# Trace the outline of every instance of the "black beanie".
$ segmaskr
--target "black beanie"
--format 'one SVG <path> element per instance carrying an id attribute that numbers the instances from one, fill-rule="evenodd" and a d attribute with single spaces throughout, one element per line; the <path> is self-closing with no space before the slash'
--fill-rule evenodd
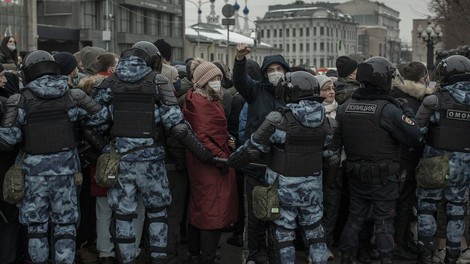
<path id="1" fill-rule="evenodd" d="M 358 63 L 354 60 L 347 56 L 341 56 L 337 58 L 336 62 L 336 66 L 339 78 L 340 77 L 346 77 L 350 75 L 358 66 Z"/>
<path id="2" fill-rule="evenodd" d="M 66 52 L 59 52 L 53 55 L 54 59 L 60 66 L 62 75 L 68 75 L 73 72 L 76 67 L 77 67 L 78 63 L 75 57 L 72 53 Z"/>
<path id="3" fill-rule="evenodd" d="M 162 39 L 159 39 L 153 44 L 157 47 L 161 54 L 163 58 L 167 60 L 169 62 L 171 59 L 172 52 L 171 49 L 172 48 L 170 44 L 166 42 Z"/>

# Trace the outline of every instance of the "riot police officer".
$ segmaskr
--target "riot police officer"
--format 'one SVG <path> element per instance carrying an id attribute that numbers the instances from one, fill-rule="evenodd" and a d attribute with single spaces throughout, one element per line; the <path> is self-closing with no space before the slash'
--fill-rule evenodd
<path id="1" fill-rule="evenodd" d="M 134 44 L 131 49 L 123 51 L 115 72 L 97 87 L 94 98 L 110 108 L 112 112 L 113 122 L 111 134 L 116 151 L 121 154 L 120 163 L 120 170 L 117 178 L 118 184 L 108 190 L 108 201 L 115 214 L 111 231 L 116 246 L 117 256 L 120 263 L 134 263 L 136 259 L 135 231 L 132 220 L 136 216 L 137 192 L 141 193 L 148 220 L 148 240 L 152 264 L 166 263 L 166 252 L 168 228 L 167 223 L 167 207 L 172 202 L 164 163 L 165 151 L 163 147 L 164 133 L 171 133 L 199 158 L 204 161 L 211 160 L 212 156 L 195 137 L 189 126 L 184 120 L 172 89 L 167 80 L 161 73 L 162 63 L 161 54 L 154 44 L 146 41 L 141 41 Z"/>
<path id="2" fill-rule="evenodd" d="M 358 246 L 358 234 L 371 211 L 375 224 L 375 235 L 381 263 L 391 263 L 393 250 L 395 246 L 393 238 L 393 218 L 395 210 L 395 205 L 399 192 L 399 184 L 398 180 L 400 155 L 400 143 L 410 146 L 416 145 L 420 137 L 419 130 L 411 109 L 402 107 L 400 102 L 390 96 L 390 92 L 396 69 L 388 60 L 382 57 L 373 57 L 358 65 L 357 80 L 361 83 L 361 87 L 354 92 L 349 100 L 342 105 L 337 113 L 338 128 L 335 133 L 335 141 L 344 146 L 346 157 L 346 170 L 349 177 L 349 187 L 350 198 L 349 216 L 340 239 L 340 248 L 342 252 L 341 263 L 352 263 L 352 253 Z"/>
<path id="3" fill-rule="evenodd" d="M 75 174 L 80 171 L 79 155 L 77 149 L 76 125 L 85 124 L 91 126 L 98 126 L 104 124 L 108 118 L 108 110 L 94 101 L 81 90 L 69 89 L 66 76 L 60 75 L 61 71 L 60 67 L 49 53 L 41 50 L 31 52 L 25 59 L 23 71 L 25 80 L 27 84 L 20 93 L 12 95 L 6 103 L 7 109 L 2 121 L 0 129 L 0 150 L 10 145 L 14 145 L 21 142 L 24 154 L 23 169 L 25 176 L 25 195 L 20 205 L 20 222 L 27 226 L 29 241 L 28 245 L 30 257 L 33 263 L 48 263 L 49 251 L 48 232 L 49 220 L 52 224 L 53 232 L 51 245 L 53 254 L 52 259 L 54 263 L 74 263 L 76 245 L 75 241 L 78 213 Z"/>
<path id="4" fill-rule="evenodd" d="M 431 160 L 435 164 L 439 158 L 444 158 L 443 162 L 448 163 L 448 180 L 447 187 L 420 186 L 420 181 L 418 180 L 417 196 L 418 200 L 418 217 L 419 263 L 431 263 L 433 247 L 433 237 L 436 232 L 436 222 L 434 218 L 438 203 L 444 195 L 446 200 L 447 228 L 446 254 L 444 262 L 449 264 L 456 263 L 460 255 L 460 243 L 465 227 L 464 216 L 468 200 L 468 190 L 470 182 L 470 140 L 468 136 L 470 129 L 470 59 L 460 55 L 454 55 L 442 60 L 437 66 L 435 71 L 437 79 L 440 83 L 440 87 L 436 93 L 425 98 L 417 113 L 418 124 L 422 127 L 427 127 L 427 133 L 425 134 L 426 144 L 421 162 L 427 159 Z M 421 175 L 418 170 L 417 178 Z M 432 174 L 427 177 L 434 177 Z"/>
<path id="5" fill-rule="evenodd" d="M 276 219 L 268 230 L 269 258 L 269 263 L 295 263 L 295 250 L 293 244 L 297 216 L 303 229 L 309 245 L 309 255 L 314 263 L 327 263 L 327 248 L 321 221 L 323 213 L 322 200 L 322 164 L 324 160 L 330 167 L 339 166 L 338 152 L 327 148 L 331 142 L 333 134 L 328 120 L 325 116 L 325 110 L 321 103 L 325 99 L 319 96 L 320 88 L 317 79 L 311 74 L 307 72 L 288 72 L 281 80 L 276 89 L 276 97 L 286 103 L 286 107 L 280 107 L 267 115 L 265 120 L 245 144 L 229 158 L 228 165 L 237 167 L 259 158 L 260 152 L 269 153 L 265 178 L 266 183 L 271 185 L 277 180 L 279 185 L 280 217 Z"/>

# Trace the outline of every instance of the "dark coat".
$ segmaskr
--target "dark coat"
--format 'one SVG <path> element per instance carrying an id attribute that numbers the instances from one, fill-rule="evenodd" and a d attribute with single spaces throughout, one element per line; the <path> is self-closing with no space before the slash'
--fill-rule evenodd
<path id="1" fill-rule="evenodd" d="M 202 163 L 191 153 L 187 151 L 186 157 L 190 187 L 189 210 L 189 223 L 199 229 L 220 229 L 235 223 L 237 219 L 238 204 L 237 185 L 236 181 L 235 170 L 231 168 L 224 172 L 220 168 L 213 164 Z M 187 94 L 183 111 L 185 118 L 192 127 L 197 137 L 206 148 L 213 154 L 219 157 L 228 158 L 231 152 L 228 142 L 229 138 L 227 124 L 224 111 L 219 100 L 210 101 L 201 95 L 191 90 Z"/>
<path id="2" fill-rule="evenodd" d="M 261 81 L 254 81 L 247 73 L 246 58 L 240 61 L 235 60 L 233 71 L 233 82 L 234 86 L 243 97 L 249 105 L 245 133 L 242 141 L 246 141 L 256 130 L 264 120 L 267 114 L 276 109 L 277 106 L 283 105 L 283 101 L 275 99 L 275 87 L 269 81 L 266 75 L 267 68 L 273 63 L 277 63 L 283 66 L 286 71 L 290 71 L 290 67 L 281 55 L 269 55 L 271 56 L 266 56 L 261 67 Z"/>

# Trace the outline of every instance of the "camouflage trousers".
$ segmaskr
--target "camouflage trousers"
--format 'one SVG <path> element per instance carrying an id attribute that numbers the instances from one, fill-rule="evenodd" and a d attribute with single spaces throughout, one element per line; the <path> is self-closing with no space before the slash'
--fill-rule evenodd
<path id="1" fill-rule="evenodd" d="M 29 254 L 33 263 L 47 263 L 49 258 L 48 226 L 50 219 L 53 229 L 52 241 L 53 263 L 74 263 L 76 246 L 75 240 L 76 232 L 76 226 L 78 219 L 77 195 L 74 175 L 63 175 L 61 176 L 25 176 L 25 196 L 20 205 L 20 214 L 19 219 L 21 223 L 27 226 L 29 239 L 28 246 Z"/>
<path id="2" fill-rule="evenodd" d="M 464 217 L 466 209 L 466 205 L 468 200 L 469 190 L 468 186 L 447 186 L 446 188 L 435 190 L 426 190 L 419 188 L 417 189 L 418 205 L 417 209 L 418 211 L 418 238 L 421 245 L 432 247 L 432 245 L 426 245 L 426 240 L 421 241 L 420 238 L 427 237 L 432 237 L 436 234 L 437 226 L 434 214 L 437 210 L 438 204 L 444 196 L 447 201 L 445 205 L 445 209 L 447 216 L 446 245 L 449 250 L 459 250 L 461 239 L 464 235 L 465 227 Z"/>
<path id="3" fill-rule="evenodd" d="M 115 242 L 118 246 L 118 254 L 121 263 L 128 263 L 133 262 L 136 257 L 135 230 L 132 220 L 136 213 L 137 203 L 137 193 L 141 194 L 143 204 L 146 209 L 146 216 L 149 220 L 148 229 L 149 236 L 148 240 L 150 245 L 151 257 L 157 259 L 162 259 L 166 257 L 166 251 L 168 231 L 166 207 L 171 203 L 171 198 L 166 169 L 163 161 L 144 161 L 140 162 L 120 161 L 120 171 L 118 177 L 118 184 L 114 187 L 109 189 L 108 194 L 108 201 L 115 214 L 115 221 L 113 233 Z"/>
<path id="4" fill-rule="evenodd" d="M 314 198 L 313 200 L 313 204 L 304 206 L 286 206 L 281 204 L 280 213 L 280 217 L 273 222 L 276 226 L 274 233 L 277 241 L 274 245 L 280 243 L 284 245 L 289 245 L 284 247 L 278 245 L 280 263 L 285 264 L 295 264 L 295 249 L 292 243 L 295 238 L 296 217 L 302 227 L 307 241 L 309 241 L 309 255 L 312 259 L 314 263 L 327 263 L 327 247 L 326 242 L 324 239 L 324 229 L 321 223 L 321 221 L 323 214 L 322 197 L 321 184 L 319 190 L 312 190 Z M 268 244 L 273 244 L 271 240 Z"/>

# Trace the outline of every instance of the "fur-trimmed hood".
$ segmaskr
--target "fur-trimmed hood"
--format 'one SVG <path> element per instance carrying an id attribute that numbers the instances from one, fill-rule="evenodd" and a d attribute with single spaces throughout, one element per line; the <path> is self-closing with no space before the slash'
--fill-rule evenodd
<path id="1" fill-rule="evenodd" d="M 419 100 L 421 100 L 427 95 L 433 94 L 436 90 L 435 88 L 428 87 L 425 85 L 421 83 L 409 80 L 404 80 L 404 85 L 394 86 L 393 89 L 398 89 L 407 94 Z"/>

